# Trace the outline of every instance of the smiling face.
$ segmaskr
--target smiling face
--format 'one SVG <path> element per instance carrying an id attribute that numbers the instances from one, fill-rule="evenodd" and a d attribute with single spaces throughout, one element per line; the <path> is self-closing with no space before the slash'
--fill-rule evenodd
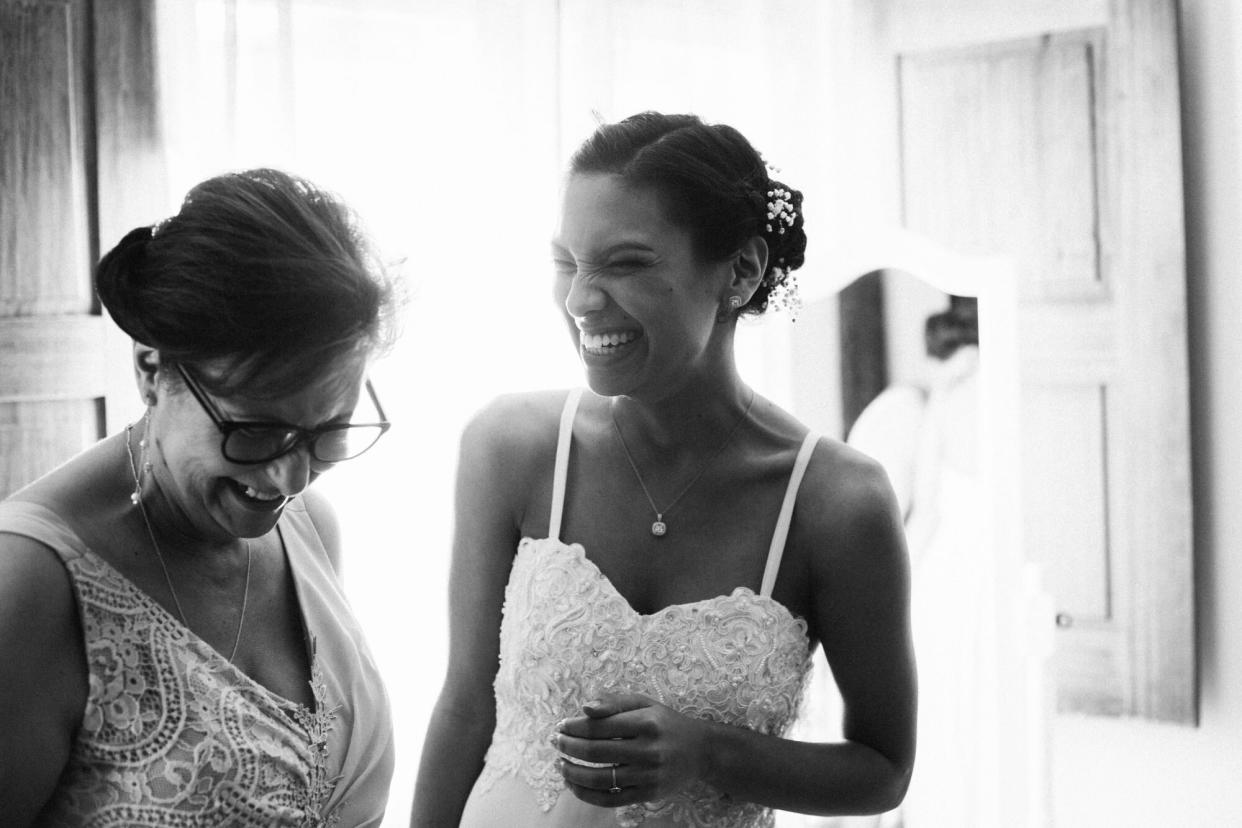
<path id="1" fill-rule="evenodd" d="M 569 322 L 592 389 L 605 396 L 627 395 L 668 396 L 688 382 L 728 369 L 732 326 L 716 324 L 726 295 L 732 270 L 728 262 L 701 262 L 694 254 L 690 234 L 666 220 L 659 196 L 649 188 L 632 188 L 616 175 L 573 175 L 567 183 L 559 228 L 552 245 L 556 272 L 555 295 Z"/>
<path id="2" fill-rule="evenodd" d="M 159 498 L 151 498 L 153 509 L 185 535 L 225 542 L 238 537 L 258 537 L 273 529 L 285 505 L 332 465 L 314 460 L 305 444 L 268 463 L 250 465 L 231 463 L 221 454 L 222 435 L 209 414 L 184 384 L 166 377 L 159 382 L 156 405 L 152 407 L 147 452 Z M 365 365 L 360 357 L 347 357 L 324 369 L 318 380 L 289 395 L 273 399 L 261 399 L 240 395 L 208 397 L 222 419 L 231 420 L 282 422 L 307 428 L 350 422 L 359 399 Z M 219 364 L 202 366 L 200 375 L 219 376 L 228 366 Z"/>

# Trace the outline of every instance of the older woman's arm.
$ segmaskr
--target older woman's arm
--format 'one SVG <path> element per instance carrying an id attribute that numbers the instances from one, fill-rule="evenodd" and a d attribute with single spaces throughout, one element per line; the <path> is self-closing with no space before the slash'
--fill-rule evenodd
<path id="1" fill-rule="evenodd" d="M 73 736 L 79 724 L 87 693 L 83 646 L 68 575 L 52 551 L 31 539 L 0 532 L 0 770 L 0 823 L 6 826 L 24 826 L 30 824 L 51 795 L 69 756 Z"/>

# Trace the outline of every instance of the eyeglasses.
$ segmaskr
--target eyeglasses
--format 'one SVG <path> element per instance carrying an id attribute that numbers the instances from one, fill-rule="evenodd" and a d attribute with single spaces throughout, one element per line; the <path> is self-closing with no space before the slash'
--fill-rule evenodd
<path id="1" fill-rule="evenodd" d="M 286 423 L 265 421 L 238 421 L 226 420 L 201 386 L 185 368 L 178 364 L 177 369 L 192 394 L 222 434 L 221 452 L 227 461 L 238 464 L 262 464 L 277 459 L 305 443 L 314 460 L 325 463 L 337 463 L 357 457 L 371 448 L 390 427 L 369 378 L 364 384 L 380 418 L 380 422 L 360 424 L 345 423 L 306 429 Z"/>

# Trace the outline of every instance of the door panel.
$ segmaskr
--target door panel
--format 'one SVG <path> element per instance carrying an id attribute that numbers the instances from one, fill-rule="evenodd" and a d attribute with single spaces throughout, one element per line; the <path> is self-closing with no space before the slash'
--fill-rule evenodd
<path id="1" fill-rule="evenodd" d="M 167 176 L 158 93 L 154 0 L 110 0 L 93 4 L 95 37 L 94 76 L 97 214 L 100 250 L 107 251 L 135 226 L 153 224 L 174 212 L 177 205 L 168 203 Z M 130 339 L 109 321 L 105 326 L 105 350 L 100 378 L 104 384 L 104 427 L 114 433 L 141 413 L 141 402 L 134 385 Z"/>
<path id="2" fill-rule="evenodd" d="M 0 145 L 0 306 L 0 317 L 90 313 L 94 304 L 89 284 L 80 277 L 88 270 L 92 252 L 87 207 L 90 116 L 81 56 L 88 50 L 83 3 L 66 0 L 43 0 L 35 3 L 6 1 L 0 5 L 0 112 L 5 120 L 4 138 Z"/>
<path id="3" fill-rule="evenodd" d="M 128 342 L 101 313 L 92 288 L 92 270 L 99 251 L 99 227 L 105 228 L 104 245 L 110 248 L 138 214 L 149 222 L 160 216 L 156 192 L 162 194 L 156 125 L 152 0 L 123 0 L 95 5 L 85 0 L 0 0 L 0 215 L 0 470 L 0 497 L 8 494 L 122 425 L 134 387 L 128 371 Z"/>
<path id="4" fill-rule="evenodd" d="M 98 401 L 103 395 L 101 358 L 105 328 L 92 293 L 90 275 L 94 247 L 91 216 L 92 115 L 87 84 L 90 49 L 87 5 L 79 0 L 40 0 L 36 2 L 0 1 L 0 112 L 5 120 L 0 150 L 0 421 L 0 495 L 5 495 L 102 437 Z"/>
<path id="5" fill-rule="evenodd" d="M 1107 495 L 1108 490 L 1106 386 L 1077 383 L 1058 387 L 1050 384 L 1023 399 L 1022 421 L 1024 445 L 1046 447 L 1048 451 L 1033 451 L 1022 459 L 1029 483 L 1024 490 L 1025 545 L 1032 554 L 1043 554 L 1049 590 L 1057 597 L 1060 623 L 1105 623 L 1111 619 L 1111 593 Z M 1060 565 L 1059 556 L 1073 558 L 1073 566 Z M 1030 485 L 1056 479 L 1058 486 Z"/>

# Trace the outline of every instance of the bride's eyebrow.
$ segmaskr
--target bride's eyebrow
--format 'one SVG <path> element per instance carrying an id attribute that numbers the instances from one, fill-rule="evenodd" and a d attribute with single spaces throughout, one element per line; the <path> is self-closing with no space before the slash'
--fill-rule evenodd
<path id="1" fill-rule="evenodd" d="M 636 240 L 625 240 L 613 244 L 597 252 L 592 251 L 592 255 L 585 258 L 590 259 L 604 259 L 618 253 L 631 252 L 656 253 L 655 249 L 644 242 Z M 553 255 L 574 258 L 572 251 L 554 240 L 551 245 Z"/>

